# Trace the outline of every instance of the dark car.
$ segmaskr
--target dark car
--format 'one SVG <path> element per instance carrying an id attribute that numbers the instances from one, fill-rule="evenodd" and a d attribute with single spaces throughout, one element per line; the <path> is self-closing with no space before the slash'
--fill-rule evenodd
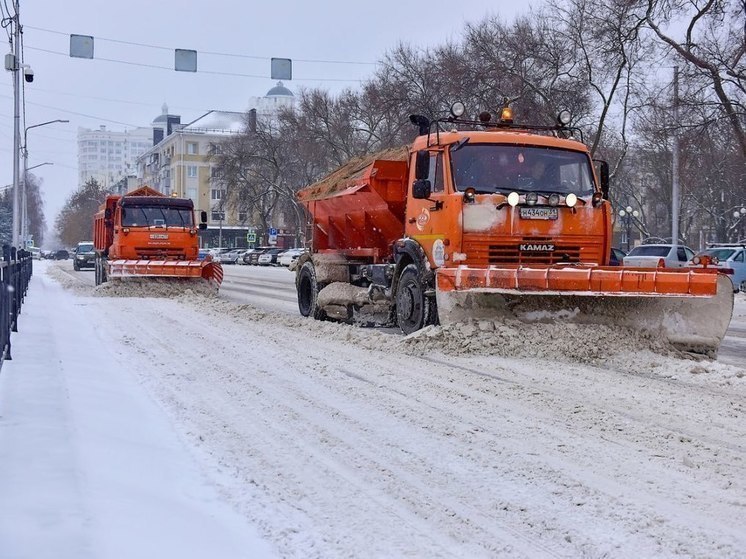
<path id="1" fill-rule="evenodd" d="M 64 249 L 60 249 L 56 251 L 55 251 L 52 257 L 55 260 L 65 260 L 69 259 L 70 256 L 68 251 Z"/>
<path id="2" fill-rule="evenodd" d="M 95 268 L 95 256 L 96 258 L 93 242 L 79 242 L 74 252 L 73 268 L 77 271 L 83 268 Z"/>
<path id="3" fill-rule="evenodd" d="M 258 260 L 261 255 L 268 251 L 274 247 L 258 247 L 248 254 L 247 258 L 244 260 L 246 264 L 253 265 L 258 265 Z"/>
<path id="4" fill-rule="evenodd" d="M 277 260 L 279 254 L 286 250 L 282 248 L 272 248 L 259 255 L 257 260 L 257 264 L 262 266 L 269 265 L 274 266 L 278 265 Z"/>
<path id="5" fill-rule="evenodd" d="M 611 249 L 609 265 L 612 266 L 623 266 L 623 259 L 626 255 L 626 252 L 618 248 L 613 248 Z"/>

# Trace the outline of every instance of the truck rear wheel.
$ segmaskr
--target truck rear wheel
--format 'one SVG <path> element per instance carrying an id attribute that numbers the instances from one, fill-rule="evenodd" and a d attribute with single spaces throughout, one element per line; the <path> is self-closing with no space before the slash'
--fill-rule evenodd
<path id="1" fill-rule="evenodd" d="M 426 287 L 423 283 L 418 268 L 415 264 L 410 264 L 404 267 L 400 274 L 395 297 L 397 322 L 400 328 L 405 334 L 409 334 L 431 324 L 435 324 L 437 319 L 435 300 L 425 294 Z"/>
<path id="2" fill-rule="evenodd" d="M 94 267 L 95 285 L 97 286 L 102 284 L 107 281 L 105 266 L 105 260 L 102 258 L 97 256 L 94 263 Z"/>
<path id="3" fill-rule="evenodd" d="M 307 260 L 302 266 L 298 273 L 297 282 L 297 291 L 299 310 L 301 315 L 306 317 L 311 316 L 317 320 L 322 320 L 326 318 L 326 314 L 318 305 L 317 299 L 319 291 L 324 287 L 317 282 L 315 269 L 312 261 Z"/>

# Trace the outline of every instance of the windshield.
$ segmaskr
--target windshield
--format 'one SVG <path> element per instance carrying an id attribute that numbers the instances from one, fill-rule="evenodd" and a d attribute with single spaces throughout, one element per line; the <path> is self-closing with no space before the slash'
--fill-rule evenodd
<path id="1" fill-rule="evenodd" d="M 720 261 L 725 261 L 733 255 L 735 251 L 734 249 L 709 249 L 704 252 L 707 254 L 716 257 Z"/>
<path id="2" fill-rule="evenodd" d="M 585 153 L 549 148 L 515 146 L 494 144 L 469 144 L 456 151 L 451 151 L 451 161 L 454 183 L 457 190 L 462 191 L 470 187 L 474 188 L 479 192 L 498 192 L 506 194 L 512 191 L 550 193 L 554 192 L 565 194 L 572 192 L 579 196 L 592 194 L 593 190 L 592 173 L 589 160 Z"/>
<path id="3" fill-rule="evenodd" d="M 84 252 L 91 252 L 95 249 L 93 249 L 93 244 L 79 244 L 77 248 L 77 251 L 81 253 Z"/>
<path id="4" fill-rule="evenodd" d="M 122 226 L 167 226 L 192 227 L 192 211 L 186 208 L 150 206 L 128 206 L 122 208 Z"/>
<path id="5" fill-rule="evenodd" d="M 642 245 L 632 249 L 628 254 L 628 256 L 651 256 L 664 257 L 668 255 L 670 251 L 670 247 L 662 246 L 646 246 Z"/>

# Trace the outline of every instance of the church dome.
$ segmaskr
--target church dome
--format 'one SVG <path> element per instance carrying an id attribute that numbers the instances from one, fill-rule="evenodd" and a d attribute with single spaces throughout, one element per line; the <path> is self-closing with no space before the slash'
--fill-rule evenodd
<path id="1" fill-rule="evenodd" d="M 288 88 L 284 87 L 282 81 L 279 81 L 276 86 L 272 88 L 267 92 L 266 97 L 294 97 L 293 93 Z"/>
<path id="2" fill-rule="evenodd" d="M 162 113 L 153 120 L 153 124 L 160 123 L 165 123 L 167 122 L 168 112 L 168 108 L 166 103 L 165 102 L 162 106 Z"/>

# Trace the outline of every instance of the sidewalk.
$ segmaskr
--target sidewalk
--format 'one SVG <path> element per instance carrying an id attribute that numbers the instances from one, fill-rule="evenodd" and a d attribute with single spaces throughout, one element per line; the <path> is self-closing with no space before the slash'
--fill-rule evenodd
<path id="1" fill-rule="evenodd" d="M 217 493 L 195 458 L 176 433 L 167 416 L 128 372 L 123 348 L 106 343 L 90 318 L 106 300 L 80 297 L 65 290 L 43 273 L 45 266 L 37 264 L 19 320 L 19 332 L 12 335 L 12 361 L 5 362 L 0 373 L 0 555 L 3 559 L 206 558 L 271 557 L 277 555 L 248 522 Z"/>

